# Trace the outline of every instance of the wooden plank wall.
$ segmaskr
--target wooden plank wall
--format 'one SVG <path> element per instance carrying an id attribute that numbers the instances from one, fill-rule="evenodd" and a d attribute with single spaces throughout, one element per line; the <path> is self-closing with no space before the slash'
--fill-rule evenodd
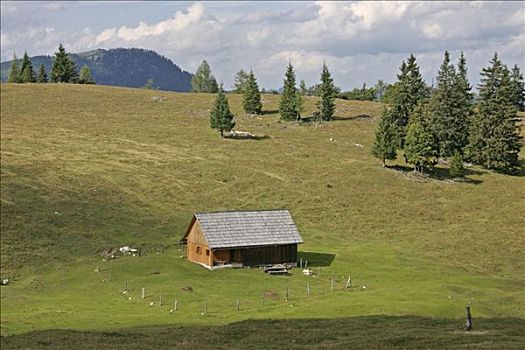
<path id="1" fill-rule="evenodd" d="M 187 240 L 187 259 L 193 262 L 201 263 L 209 266 L 213 266 L 213 252 L 209 248 L 202 232 L 197 221 L 195 221 L 188 235 Z"/>
<path id="2" fill-rule="evenodd" d="M 268 264 L 287 263 L 297 263 L 297 244 L 291 244 L 289 245 L 284 245 L 263 247 L 247 248 L 241 249 L 242 259 L 243 266 L 252 266 Z"/>

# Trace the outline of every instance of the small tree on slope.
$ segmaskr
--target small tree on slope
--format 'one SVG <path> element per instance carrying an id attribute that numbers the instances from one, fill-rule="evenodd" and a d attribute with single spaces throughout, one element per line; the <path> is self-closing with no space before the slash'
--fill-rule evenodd
<path id="1" fill-rule="evenodd" d="M 15 53 L 15 56 L 14 54 L 13 58 L 10 69 L 8 80 L 9 83 L 19 83 L 20 81 L 20 71 L 18 67 L 18 60 Z"/>
<path id="2" fill-rule="evenodd" d="M 261 96 L 255 75 L 251 70 L 247 78 L 245 87 L 243 93 L 243 106 L 246 113 L 257 114 L 261 114 L 262 110 L 262 105 Z"/>
<path id="3" fill-rule="evenodd" d="M 48 82 L 48 78 L 47 73 L 43 64 L 41 64 L 39 68 L 39 74 L 38 72 L 37 82 L 40 83 L 46 83 Z"/>
<path id="4" fill-rule="evenodd" d="M 228 100 L 224 92 L 221 84 L 217 97 L 212 110 L 210 114 L 210 127 L 219 130 L 221 137 L 224 137 L 224 131 L 231 131 L 235 127 L 234 116 L 230 110 Z"/>
<path id="5" fill-rule="evenodd" d="M 428 126 L 426 113 L 423 106 L 418 106 L 411 115 L 409 124 L 407 129 L 406 140 L 404 149 L 407 162 L 414 165 L 414 171 L 418 171 L 423 172 L 424 168 L 435 164 L 437 160 L 437 151 L 435 147 L 435 140 Z"/>
<path id="6" fill-rule="evenodd" d="M 317 105 L 318 107 L 321 119 L 325 121 L 331 121 L 335 112 L 335 102 L 336 90 L 330 73 L 325 63 L 323 63 L 321 78 L 320 100 Z"/>
<path id="7" fill-rule="evenodd" d="M 279 104 L 279 111 L 282 120 L 291 121 L 300 120 L 300 114 L 301 110 L 297 99 L 298 93 L 296 86 L 295 74 L 291 62 L 289 62 L 286 72 L 283 86 L 283 90 Z"/>
<path id="8" fill-rule="evenodd" d="M 55 83 L 75 83 L 77 79 L 77 74 L 75 62 L 71 58 L 62 45 L 60 43 L 58 50 L 55 54 L 51 72 L 51 81 Z"/>
<path id="9" fill-rule="evenodd" d="M 396 160 L 396 152 L 398 143 L 397 136 L 396 127 L 391 118 L 386 108 L 377 126 L 375 133 L 375 138 L 372 150 L 373 155 L 382 161 L 383 167 L 387 167 L 386 166 L 385 160 Z"/>

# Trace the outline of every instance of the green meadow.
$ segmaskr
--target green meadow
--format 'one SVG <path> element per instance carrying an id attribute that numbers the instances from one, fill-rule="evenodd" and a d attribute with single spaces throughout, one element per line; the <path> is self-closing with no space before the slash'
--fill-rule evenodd
<path id="1" fill-rule="evenodd" d="M 126 349 L 143 347 L 188 349 L 281 348 L 434 348 L 457 347 L 488 348 L 521 348 L 525 342 L 525 171 L 514 177 L 470 166 L 464 181 L 450 179 L 446 165 L 439 165 L 427 176 L 414 174 L 401 155 L 385 169 L 370 153 L 377 118 L 385 107 L 379 103 L 337 100 L 336 120 L 325 124 L 280 122 L 277 95 L 263 95 L 263 116 L 244 115 L 240 95 L 228 95 L 238 129 L 262 136 L 259 140 L 222 139 L 209 125 L 209 114 L 215 95 L 62 84 L 1 85 L 1 276 L 11 278 L 10 285 L 1 287 L 1 348 L 91 348 Z M 268 276 L 258 269 L 224 269 L 211 272 L 185 260 L 179 242 L 195 211 L 289 208 L 305 242 L 298 250 L 316 274 L 308 278 L 297 268 L 288 276 Z M 101 253 L 109 248 L 123 246 L 142 247 L 145 255 L 104 261 Z M 465 306 L 473 308 L 474 332 L 463 332 Z M 306 115 L 314 112 L 316 98 L 306 98 Z M 346 288 L 349 276 L 353 286 Z M 181 289 L 191 285 L 192 292 Z"/>

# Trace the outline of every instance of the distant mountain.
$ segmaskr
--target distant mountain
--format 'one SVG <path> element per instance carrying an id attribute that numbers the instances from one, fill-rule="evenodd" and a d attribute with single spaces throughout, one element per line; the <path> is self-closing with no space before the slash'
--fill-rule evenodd
<path id="1" fill-rule="evenodd" d="M 153 79 L 153 86 L 163 90 L 185 92 L 190 91 L 192 74 L 182 70 L 169 59 L 162 56 L 153 51 L 134 48 L 128 49 L 119 48 L 107 50 L 101 49 L 70 55 L 75 60 L 78 70 L 86 63 L 90 69 L 96 83 L 100 85 L 106 85 L 128 87 L 143 87 L 149 79 Z M 36 56 L 30 58 L 36 73 L 39 67 L 43 63 L 49 76 L 54 56 Z M 11 61 L 0 63 L 1 80 L 5 81 L 8 77 Z"/>

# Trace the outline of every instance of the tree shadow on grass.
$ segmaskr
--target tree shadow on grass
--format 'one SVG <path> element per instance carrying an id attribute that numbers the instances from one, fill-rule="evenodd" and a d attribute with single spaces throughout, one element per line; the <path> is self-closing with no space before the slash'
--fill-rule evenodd
<path id="1" fill-rule="evenodd" d="M 437 167 L 431 169 L 427 169 L 424 173 L 415 173 L 414 168 L 409 166 L 403 165 L 398 165 L 388 166 L 387 164 L 386 168 L 396 171 L 400 172 L 406 175 L 412 175 L 424 181 L 425 179 L 429 180 L 442 181 L 452 181 L 460 183 L 465 183 L 477 185 L 484 181 L 472 179 L 467 177 L 459 178 L 455 178 L 450 175 L 449 169 Z M 485 173 L 480 171 L 466 168 L 465 171 L 465 176 L 472 175 L 482 175 Z"/>
<path id="2" fill-rule="evenodd" d="M 275 114 L 279 113 L 279 110 L 277 109 L 273 109 L 275 110 L 262 110 L 260 115 L 266 115 Z"/>
<path id="3" fill-rule="evenodd" d="M 359 121 L 361 120 L 366 121 L 370 121 L 374 120 L 374 117 L 373 116 L 364 114 L 359 114 L 361 115 L 347 116 L 334 116 L 333 119 L 335 121 Z"/>
<path id="4" fill-rule="evenodd" d="M 52 349 L 56 350 L 75 349 L 122 349 L 131 350 L 148 348 L 153 349 L 216 349 L 219 343 L 223 349 L 289 349 L 292 343 L 294 349 L 343 349 L 347 348 L 364 349 L 411 349 L 480 348 L 480 343 L 484 349 L 522 349 L 525 339 L 524 332 L 525 320 L 517 318 L 474 318 L 474 330 L 468 332 L 464 331 L 464 318 L 454 318 L 462 314 L 455 308 L 450 310 L 451 318 L 436 318 L 407 315 L 403 316 L 376 315 L 339 318 L 327 318 L 315 317 L 314 313 L 311 318 L 267 319 L 248 319 L 224 325 L 194 325 L 190 324 L 174 325 L 165 324 L 132 328 L 110 329 L 99 331 L 54 329 L 34 331 L 0 338 L 1 349 Z M 242 301 L 240 313 L 245 312 L 244 318 L 251 318 L 260 311 L 255 307 L 243 312 Z M 208 314 L 214 317 L 224 316 L 224 310 L 210 308 Z M 348 293 L 368 293 L 368 292 L 348 290 Z M 189 313 L 182 308 L 175 313 Z"/>
<path id="5" fill-rule="evenodd" d="M 328 253 L 306 252 L 298 252 L 298 260 L 303 259 L 303 267 L 307 260 L 309 267 L 326 267 L 330 266 L 335 258 L 335 254 Z"/>
<path id="6" fill-rule="evenodd" d="M 267 135 L 256 135 L 248 134 L 250 135 L 242 134 L 235 134 L 233 135 L 225 136 L 223 137 L 227 139 L 238 140 L 258 140 L 256 141 L 270 139 L 271 137 Z"/>

